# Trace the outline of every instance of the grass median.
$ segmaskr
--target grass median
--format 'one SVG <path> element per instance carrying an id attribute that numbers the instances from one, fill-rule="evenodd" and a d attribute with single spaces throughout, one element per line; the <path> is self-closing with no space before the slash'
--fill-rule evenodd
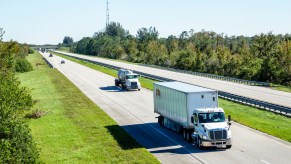
<path id="1" fill-rule="evenodd" d="M 27 58 L 34 66 L 34 70 L 27 73 L 19 74 L 22 85 L 31 89 L 31 95 L 36 103 L 33 110 L 41 111 L 46 114 L 42 117 L 37 119 L 30 119 L 28 123 L 32 131 L 33 136 L 40 150 L 41 158 L 44 163 L 160 163 L 157 159 L 131 137 L 113 120 L 101 109 L 84 95 L 81 91 L 56 69 L 48 68 L 41 58 L 40 54 L 35 53 L 28 56 Z"/>
<path id="2" fill-rule="evenodd" d="M 225 110 L 226 115 L 231 115 L 233 120 L 241 124 L 268 134 L 277 137 L 286 141 L 291 142 L 291 119 L 285 116 L 267 111 L 261 110 L 256 108 L 219 98 L 219 106 Z M 116 77 L 117 71 L 113 69 L 108 68 L 98 65 L 74 58 L 57 53 L 55 54 L 67 59 L 99 71 L 110 75 Z M 145 88 L 153 90 L 153 81 L 149 79 L 144 78 L 140 78 L 141 85 Z"/>

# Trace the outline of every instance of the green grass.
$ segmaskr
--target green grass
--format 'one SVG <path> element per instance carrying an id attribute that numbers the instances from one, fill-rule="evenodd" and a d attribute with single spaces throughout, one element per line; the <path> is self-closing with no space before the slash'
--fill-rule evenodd
<path id="1" fill-rule="evenodd" d="M 291 142 L 291 118 L 271 112 L 262 110 L 248 106 L 240 104 L 225 100 L 226 99 L 219 99 L 219 106 L 222 107 L 227 115 L 231 115 L 232 119 L 233 120 L 239 123 L 260 131 L 261 131 L 270 135 L 280 138 L 289 142 Z"/>
<path id="2" fill-rule="evenodd" d="M 67 52 L 71 51 L 70 50 L 70 47 L 61 47 L 56 50 Z"/>
<path id="3" fill-rule="evenodd" d="M 33 99 L 38 101 L 33 108 L 39 110 L 48 112 L 45 116 L 38 119 L 31 119 L 27 122 L 32 130 L 34 139 L 41 150 L 40 154 L 41 158 L 44 163 L 159 163 L 159 161 L 144 148 L 133 139 L 113 120 L 102 110 L 91 101 L 84 94 L 56 69 L 49 68 L 45 65 L 40 65 L 39 68 L 27 73 L 19 74 L 22 86 L 30 88 Z M 34 66 L 36 62 L 42 62 L 40 54 L 33 54 L 26 57 Z"/>
<path id="4" fill-rule="evenodd" d="M 287 86 L 280 85 L 276 84 L 271 84 L 271 87 L 272 89 L 282 91 L 291 93 L 291 87 Z"/>
<path id="5" fill-rule="evenodd" d="M 276 137 L 280 138 L 289 142 L 291 142 L 291 119 L 287 117 L 277 114 L 252 107 L 233 102 L 219 98 L 219 106 L 225 110 L 226 115 L 231 115 L 233 120 L 239 123 L 258 130 Z M 56 54 L 60 56 L 84 65 L 113 76 L 116 77 L 117 71 L 112 69 L 111 70 L 108 68 L 87 62 L 60 54 Z M 146 88 L 153 90 L 153 81 L 149 79 L 144 78 L 140 78 L 141 85 Z"/>

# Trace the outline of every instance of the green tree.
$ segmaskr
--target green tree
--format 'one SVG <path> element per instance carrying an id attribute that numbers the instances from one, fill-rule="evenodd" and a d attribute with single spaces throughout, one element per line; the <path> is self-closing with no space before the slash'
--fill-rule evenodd
<path id="1" fill-rule="evenodd" d="M 139 42 L 143 43 L 148 42 L 152 40 L 157 40 L 159 35 L 159 34 L 155 27 L 149 27 L 151 28 L 146 29 L 148 28 L 142 28 L 137 31 L 137 38 Z"/>
<path id="2" fill-rule="evenodd" d="M 262 65 L 259 76 L 259 80 L 272 82 L 274 81 L 276 77 L 276 73 L 273 71 L 275 70 L 279 67 L 277 63 L 273 61 L 279 60 L 278 57 L 277 48 L 276 48 L 279 43 L 277 38 L 270 32 L 271 33 L 266 34 L 256 35 L 251 45 L 251 50 L 255 56 L 255 57 L 259 58 L 263 60 Z"/>
<path id="3" fill-rule="evenodd" d="M 2 37 L 4 34 L 6 32 L 2 29 L 4 28 L 0 28 L 0 42 L 2 41 Z"/>
<path id="4" fill-rule="evenodd" d="M 285 35 L 285 41 L 284 41 L 279 45 L 278 46 L 278 53 L 280 57 L 280 59 L 275 62 L 279 62 L 276 64 L 280 66 L 277 70 L 277 82 L 283 84 L 290 86 L 291 86 L 291 42 L 287 35 L 286 37 Z"/>
<path id="5" fill-rule="evenodd" d="M 144 60 L 145 63 L 158 65 L 163 66 L 164 66 L 165 60 L 167 57 L 167 51 L 166 46 L 162 44 L 155 40 L 151 40 L 146 46 Z"/>
<path id="6" fill-rule="evenodd" d="M 165 42 L 167 49 L 167 50 L 169 53 L 169 54 L 175 51 L 178 51 L 179 49 L 179 41 L 177 37 L 176 39 L 176 37 L 172 35 L 168 37 Z"/>
<path id="7" fill-rule="evenodd" d="M 175 68 L 215 74 L 234 77 L 243 78 L 251 80 L 256 80 L 274 82 L 282 84 L 290 84 L 290 50 L 289 46 L 291 37 L 289 34 L 284 35 L 273 35 L 272 33 L 257 35 L 253 37 L 237 36 L 228 37 L 222 33 L 218 34 L 212 31 L 203 31 L 196 32 L 192 29 L 189 31 L 184 31 L 177 37 L 171 35 L 166 38 L 159 38 L 159 33 L 154 27 L 138 29 L 136 37 L 129 34 L 127 30 L 123 29 L 119 23 L 112 22 L 106 28 L 104 32 L 98 32 L 94 34 L 93 38 L 82 39 L 75 46 L 75 52 L 101 56 L 110 58 L 119 59 L 135 62 L 139 62 Z"/>
<path id="8" fill-rule="evenodd" d="M 126 54 L 127 54 L 127 58 L 124 60 L 132 61 L 130 62 L 134 62 L 138 61 L 137 54 L 138 54 L 137 43 L 136 39 L 133 36 L 129 35 L 125 41 L 123 43 L 123 47 Z"/>
<path id="9" fill-rule="evenodd" d="M 75 51 L 76 53 L 85 54 L 88 52 L 87 49 L 86 50 L 88 44 L 91 39 L 90 37 L 85 37 L 83 38 L 79 41 L 78 42 L 76 45 Z"/>
<path id="10" fill-rule="evenodd" d="M 72 44 L 73 42 L 73 38 L 68 36 L 65 36 L 63 40 L 63 44 L 68 45 Z"/>
<path id="11" fill-rule="evenodd" d="M 14 54 L 19 53 L 19 45 L 15 42 L 8 42 L 6 43 L 0 42 L 0 97 L 0 151 L 1 149 L 0 158 L 0 163 L 39 163 L 39 156 L 38 151 L 30 133 L 30 130 L 23 120 L 21 113 L 25 110 L 30 110 L 33 104 L 31 96 L 26 88 L 20 87 L 20 83 L 14 74 Z"/>
<path id="12" fill-rule="evenodd" d="M 111 23 L 106 27 L 105 31 L 105 35 L 106 34 L 112 37 L 117 37 L 124 38 L 128 35 L 128 31 L 127 31 L 122 27 L 120 23 L 113 22 L 109 22 Z"/>

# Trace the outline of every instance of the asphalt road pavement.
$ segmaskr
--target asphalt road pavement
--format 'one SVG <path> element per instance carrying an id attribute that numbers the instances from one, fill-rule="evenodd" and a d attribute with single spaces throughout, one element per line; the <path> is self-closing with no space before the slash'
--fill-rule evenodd
<path id="1" fill-rule="evenodd" d="M 62 58 L 57 56 L 49 57 L 49 53 L 41 54 L 79 88 L 85 94 L 100 107 L 124 129 L 143 146 L 163 163 L 206 163 L 215 164 L 219 163 L 228 164 L 263 163 L 261 164 L 290 163 L 291 159 L 291 144 L 276 138 L 257 131 L 241 125 L 237 123 L 233 123 L 231 127 L 233 140 L 233 147 L 230 149 L 220 149 L 212 148 L 204 150 L 200 150 L 193 144 L 188 143 L 184 141 L 182 135 L 176 133 L 167 129 L 160 127 L 157 122 L 157 114 L 154 113 L 153 104 L 153 95 L 152 91 L 142 88 L 141 91 L 124 91 L 119 88 L 114 86 L 114 79 L 113 77 L 65 59 L 66 63 L 61 65 Z"/>

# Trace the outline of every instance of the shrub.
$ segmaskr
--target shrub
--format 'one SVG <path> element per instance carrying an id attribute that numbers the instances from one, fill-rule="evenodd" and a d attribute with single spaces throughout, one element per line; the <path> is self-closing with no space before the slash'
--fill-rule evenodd
<path id="1" fill-rule="evenodd" d="M 31 48 L 28 49 L 28 54 L 33 54 L 34 52 L 35 51 Z"/>
<path id="2" fill-rule="evenodd" d="M 17 72 L 21 72 L 21 73 L 25 72 L 29 72 L 29 71 L 33 70 L 33 68 L 31 64 L 32 63 L 30 63 L 25 59 L 18 59 L 16 60 L 15 71 Z"/>
<path id="3" fill-rule="evenodd" d="M 7 119 L 5 120 L 0 120 L 0 151 L 1 149 L 0 158 L 0 163 L 39 163 L 39 154 L 35 144 L 31 135 L 29 127 L 22 121 L 19 119 Z"/>
<path id="4" fill-rule="evenodd" d="M 30 110 L 33 105 L 33 101 L 28 89 L 20 87 L 20 83 L 12 71 L 0 71 L 0 103 L 1 101 L 0 110 L 0 163 L 39 163 L 39 154 L 35 144 L 32 137 L 29 127 L 25 123 L 22 117 L 21 113 L 26 110 Z"/>

